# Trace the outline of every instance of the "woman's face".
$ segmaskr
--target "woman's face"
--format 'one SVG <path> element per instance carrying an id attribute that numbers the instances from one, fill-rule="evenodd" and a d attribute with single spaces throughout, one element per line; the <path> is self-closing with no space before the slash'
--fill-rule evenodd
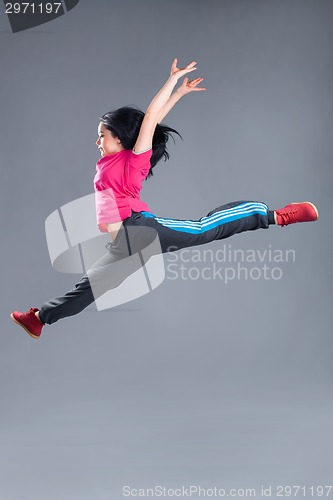
<path id="1" fill-rule="evenodd" d="M 111 132 L 107 129 L 103 123 L 100 123 L 98 127 L 98 138 L 96 144 L 102 156 L 110 155 L 120 151 L 124 149 L 121 142 L 118 138 L 113 136 Z"/>

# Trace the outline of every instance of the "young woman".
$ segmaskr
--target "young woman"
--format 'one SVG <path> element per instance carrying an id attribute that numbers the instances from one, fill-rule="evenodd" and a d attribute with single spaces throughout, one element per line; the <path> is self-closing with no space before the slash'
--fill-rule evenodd
<path id="1" fill-rule="evenodd" d="M 52 324 L 60 319 L 80 312 L 105 292 L 118 286 L 130 275 L 143 265 L 142 261 L 128 258 L 137 252 L 151 247 L 158 235 L 158 249 L 150 251 L 152 255 L 159 252 L 163 253 L 226 238 L 238 233 L 261 228 L 265 229 L 274 224 L 282 226 L 299 222 L 310 222 L 318 219 L 318 211 L 311 202 L 293 203 L 272 212 L 264 202 L 236 201 L 216 208 L 198 220 L 182 220 L 157 217 L 140 198 L 140 192 L 143 180 L 152 175 L 156 163 L 162 158 L 169 159 L 166 144 L 172 133 L 179 134 L 175 130 L 159 124 L 181 97 L 191 92 L 206 90 L 199 86 L 204 78 L 197 78 L 191 81 L 186 77 L 180 87 L 172 93 L 179 79 L 197 69 L 194 61 L 180 70 L 177 66 L 177 59 L 174 59 L 168 80 L 151 102 L 145 114 L 138 110 L 126 107 L 105 114 L 99 121 L 97 145 L 102 158 L 97 162 L 97 172 L 95 177 L 96 209 L 97 221 L 100 231 L 110 233 L 113 242 L 106 245 L 107 253 L 91 267 L 75 287 L 63 296 L 51 300 L 43 304 L 40 309 L 32 308 L 24 313 L 15 310 L 11 315 L 12 320 L 23 327 L 32 338 L 39 338 L 45 324 Z"/>

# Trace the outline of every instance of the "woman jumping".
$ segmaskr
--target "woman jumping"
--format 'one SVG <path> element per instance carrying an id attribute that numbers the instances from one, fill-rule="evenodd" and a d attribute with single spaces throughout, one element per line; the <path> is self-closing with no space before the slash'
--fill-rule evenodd
<path id="1" fill-rule="evenodd" d="M 128 258 L 145 249 L 150 248 L 148 259 L 154 254 L 168 252 L 227 238 L 238 233 L 262 228 L 266 229 L 271 225 L 284 226 L 299 222 L 310 222 L 318 219 L 318 210 L 311 202 L 292 203 L 281 209 L 271 211 L 264 202 L 238 201 L 219 206 L 198 220 L 180 220 L 156 216 L 140 198 L 142 182 L 153 174 L 153 169 L 159 160 L 170 158 L 166 147 L 169 137 L 179 132 L 160 123 L 181 97 L 191 92 L 207 90 L 199 86 L 204 78 L 197 78 L 191 81 L 186 77 L 180 87 L 173 92 L 179 79 L 197 69 L 194 61 L 179 70 L 176 58 L 172 64 L 170 75 L 167 81 L 151 102 L 145 113 L 130 107 L 124 107 L 103 115 L 98 126 L 97 144 L 101 157 L 97 163 L 97 171 L 94 181 L 96 200 L 96 213 L 99 230 L 110 234 L 112 242 L 106 244 L 107 253 L 92 266 L 72 290 L 43 304 L 40 308 L 31 308 L 26 312 L 14 311 L 11 315 L 12 320 L 24 328 L 32 338 L 39 338 L 45 325 L 49 325 L 65 317 L 77 314 L 109 290 L 114 289 L 144 264 L 141 260 Z M 151 250 L 157 239 L 159 248 Z"/>

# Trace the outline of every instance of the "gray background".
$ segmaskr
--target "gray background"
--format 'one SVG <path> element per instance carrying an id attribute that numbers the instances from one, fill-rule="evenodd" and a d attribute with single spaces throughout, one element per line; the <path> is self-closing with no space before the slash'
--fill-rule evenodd
<path id="1" fill-rule="evenodd" d="M 26 32 L 11 34 L 2 3 L 0 7 L 1 101 L 0 142 L 1 168 L 1 413 L 0 498 L 6 500 L 101 500 L 122 498 L 122 487 L 143 488 L 161 484 L 171 488 L 193 484 L 208 488 L 259 488 L 263 485 L 333 485 L 332 418 L 332 268 L 331 264 L 332 128 L 332 0 L 167 0 L 80 1 L 77 7 L 63 17 Z M 185 97 L 164 121 L 180 131 L 185 139 L 170 147 L 172 160 L 157 167 L 154 178 L 145 183 L 142 197 L 157 215 L 180 218 L 198 218 L 220 204 L 237 199 L 261 199 L 275 209 L 291 201 L 313 200 L 322 214 L 319 223 L 256 231 L 225 241 L 239 249 L 295 249 L 296 262 L 284 264 L 282 280 L 236 280 L 227 285 L 220 280 L 167 280 L 152 293 L 128 304 L 98 314 L 92 308 L 46 328 L 40 341 L 34 341 L 9 320 L 10 311 L 33 308 L 73 287 L 80 275 L 55 273 L 50 264 L 44 232 L 45 218 L 60 206 L 91 192 L 98 152 L 95 145 L 99 115 L 127 103 L 145 108 L 166 79 L 174 56 L 184 65 L 192 59 L 199 61 L 197 75 L 205 77 L 206 92 Z M 221 241 L 206 246 L 216 250 Z"/>

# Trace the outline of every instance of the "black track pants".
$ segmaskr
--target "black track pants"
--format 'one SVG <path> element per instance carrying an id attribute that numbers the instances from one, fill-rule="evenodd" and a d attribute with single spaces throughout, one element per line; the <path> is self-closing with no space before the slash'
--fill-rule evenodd
<path id="1" fill-rule="evenodd" d="M 107 253 L 93 265 L 76 285 L 63 296 L 49 300 L 40 309 L 39 317 L 43 323 L 51 324 L 62 318 L 76 314 L 84 309 L 98 297 L 121 284 L 124 280 L 145 264 L 151 256 L 157 253 L 163 253 L 175 251 L 188 247 L 204 244 L 216 240 L 224 239 L 238 233 L 262 228 L 266 229 L 269 225 L 268 219 L 272 220 L 272 212 L 268 218 L 268 206 L 260 202 L 238 201 L 218 207 L 199 220 L 184 220 L 161 218 L 147 212 L 132 212 L 131 216 L 123 221 L 123 224 L 116 237 L 115 241 L 106 245 Z M 130 259 L 137 252 L 146 255 L 144 259 Z"/>

